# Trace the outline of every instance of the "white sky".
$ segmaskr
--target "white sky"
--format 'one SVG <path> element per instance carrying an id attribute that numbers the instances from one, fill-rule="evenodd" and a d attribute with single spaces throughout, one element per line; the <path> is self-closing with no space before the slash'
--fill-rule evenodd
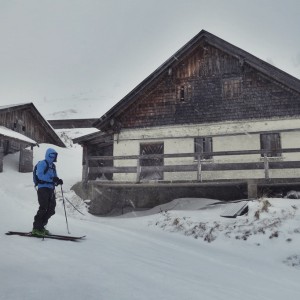
<path id="1" fill-rule="evenodd" d="M 42 114 L 49 119 L 65 117 L 69 118 L 98 117 L 102 115 L 201 30 L 204 29 L 268 62 L 300 79 L 300 1 L 296 0 L 209 0 L 40 0 L 0 0 L 0 105 L 27 102 L 33 102 Z"/>

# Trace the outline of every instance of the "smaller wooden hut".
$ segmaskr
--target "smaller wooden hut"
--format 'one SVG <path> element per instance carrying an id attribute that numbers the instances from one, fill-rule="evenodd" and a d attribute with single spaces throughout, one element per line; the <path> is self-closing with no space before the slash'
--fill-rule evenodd
<path id="1" fill-rule="evenodd" d="M 3 155 L 20 151 L 20 155 L 19 172 L 32 172 L 33 166 L 33 146 L 34 146 L 40 143 L 47 143 L 62 147 L 66 146 L 56 133 L 52 127 L 36 108 L 33 103 L 27 103 L 23 104 L 19 104 L 3 106 L 0 106 L 0 172 L 3 172 Z M 32 149 L 26 149 L 29 145 Z"/>

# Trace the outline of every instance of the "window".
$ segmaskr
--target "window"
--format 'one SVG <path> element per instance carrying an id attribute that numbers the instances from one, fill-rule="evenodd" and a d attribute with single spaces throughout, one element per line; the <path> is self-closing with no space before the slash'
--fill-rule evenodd
<path id="1" fill-rule="evenodd" d="M 181 86 L 180 89 L 179 95 L 180 93 L 179 97 L 180 101 L 185 101 L 185 87 L 183 86 Z"/>
<path id="2" fill-rule="evenodd" d="M 282 153 L 278 150 L 281 150 L 281 143 L 280 134 L 278 133 L 271 133 L 269 134 L 261 134 L 260 137 L 261 150 L 271 150 L 267 154 L 268 157 L 281 157 Z M 262 158 L 264 155 L 265 154 L 261 154 Z"/>
<path id="3" fill-rule="evenodd" d="M 176 96 L 178 101 L 183 102 L 190 101 L 192 97 L 192 93 L 193 89 L 191 85 L 189 83 L 185 83 L 180 85 L 177 87 L 177 96 Z"/>
<path id="4" fill-rule="evenodd" d="M 222 87 L 223 97 L 227 99 L 231 99 L 240 97 L 242 93 L 242 80 L 240 77 L 236 77 L 234 78 L 226 78 L 222 79 Z"/>
<path id="5" fill-rule="evenodd" d="M 195 154 L 199 154 L 198 153 L 202 154 L 202 159 L 212 159 L 213 156 L 210 154 L 205 154 L 213 152 L 212 139 L 212 137 L 198 137 L 194 139 L 194 150 Z M 195 155 L 195 159 L 198 159 L 198 157 L 199 156 Z"/>
<path id="6" fill-rule="evenodd" d="M 157 157 L 159 158 L 140 158 L 141 173 L 140 174 L 140 180 L 148 181 L 149 180 L 163 180 L 163 172 L 159 170 L 159 167 L 164 165 L 164 160 L 165 159 Z M 162 143 L 146 143 L 144 144 L 140 144 L 140 154 L 141 156 L 145 155 L 160 154 L 164 154 L 164 144 Z M 144 167 L 152 167 L 154 168 L 150 171 L 145 171 Z"/>

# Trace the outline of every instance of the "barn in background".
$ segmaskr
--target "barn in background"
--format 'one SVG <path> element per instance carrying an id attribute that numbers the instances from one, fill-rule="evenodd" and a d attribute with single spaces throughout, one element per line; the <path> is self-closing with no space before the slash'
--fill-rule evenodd
<path id="1" fill-rule="evenodd" d="M 42 143 L 47 143 L 59 146 L 60 147 L 65 147 L 65 144 L 61 140 L 52 127 L 43 117 L 36 108 L 33 103 L 26 103 L 24 104 L 20 104 L 4 106 L 0 106 L 0 125 L 3 129 L 0 133 L 0 149 L 1 165 L 3 168 L 3 155 L 20 151 L 20 155 L 19 172 L 32 172 L 33 166 L 33 146 Z M 30 149 L 24 149 L 29 147 L 30 145 Z"/>
<path id="2" fill-rule="evenodd" d="M 268 63 L 206 31 L 203 30 L 179 50 L 99 119 L 93 125 L 102 132 L 75 139 L 83 148 L 83 182 L 88 188 L 88 194 L 95 204 L 94 212 L 99 213 L 112 209 L 113 198 L 122 197 L 134 202 L 135 207 L 145 207 L 172 200 L 172 197 L 195 196 L 232 198 L 237 197 L 257 197 L 257 191 L 271 185 L 286 185 L 300 186 L 300 84 L 299 80 Z M 118 193 L 121 187 L 127 187 L 126 192 Z M 157 193 L 148 192 L 154 185 Z M 109 204 L 107 198 L 111 199 Z"/>

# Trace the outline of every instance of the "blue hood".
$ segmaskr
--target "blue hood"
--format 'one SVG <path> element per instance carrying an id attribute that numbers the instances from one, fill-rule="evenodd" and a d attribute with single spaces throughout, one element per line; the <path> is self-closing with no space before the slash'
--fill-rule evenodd
<path id="1" fill-rule="evenodd" d="M 56 159 L 58 154 L 54 149 L 50 148 L 48 148 L 45 155 L 45 159 L 50 163 L 56 162 Z"/>

